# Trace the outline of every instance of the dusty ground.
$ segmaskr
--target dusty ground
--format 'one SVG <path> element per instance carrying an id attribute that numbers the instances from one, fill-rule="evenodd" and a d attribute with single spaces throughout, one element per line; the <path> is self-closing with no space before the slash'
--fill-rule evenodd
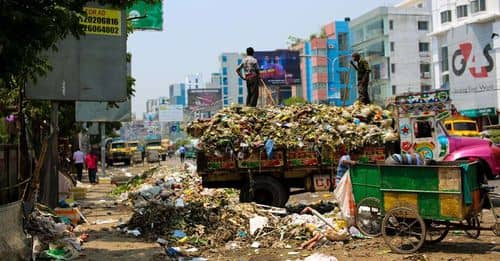
<path id="1" fill-rule="evenodd" d="M 294 260 L 303 258 L 317 252 L 328 254 L 336 257 L 340 260 L 444 260 L 449 261 L 474 260 L 500 260 L 500 237 L 496 237 L 491 231 L 482 231 L 478 240 L 468 239 L 462 232 L 451 232 L 444 241 L 435 245 L 424 246 L 419 253 L 411 255 L 392 254 L 381 238 L 358 240 L 345 244 L 335 243 L 310 251 L 291 249 L 257 249 L 247 248 L 229 251 L 223 248 L 211 249 L 203 252 L 201 256 L 210 260 Z M 84 245 L 85 249 L 82 256 L 79 260 L 168 260 L 163 250 L 154 242 L 146 242 L 142 239 L 116 231 L 115 226 L 121 221 L 125 221 L 131 213 L 131 209 L 121 204 L 114 204 L 114 200 L 109 194 L 115 185 L 100 184 L 92 187 L 87 195 L 86 199 L 82 201 L 83 212 L 91 224 L 81 226 L 80 230 L 87 231 L 90 235 L 89 241 Z M 331 197 L 330 193 L 292 195 L 291 201 L 298 202 L 312 202 Z M 131 168 L 117 167 L 111 170 L 117 172 L 133 172 L 142 171 L 145 167 L 140 166 Z M 487 211 L 484 214 L 484 226 L 489 226 L 492 221 L 491 212 Z M 105 224 L 95 224 L 95 221 L 113 220 L 117 222 Z M 174 159 L 162 164 L 177 164 Z"/>

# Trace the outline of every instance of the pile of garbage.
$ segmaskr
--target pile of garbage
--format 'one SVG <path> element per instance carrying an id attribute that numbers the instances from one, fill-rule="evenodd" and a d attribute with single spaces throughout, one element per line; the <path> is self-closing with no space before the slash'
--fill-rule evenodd
<path id="1" fill-rule="evenodd" d="M 210 151 L 216 151 L 230 147 L 236 152 L 246 148 L 253 150 L 263 147 L 268 140 L 273 141 L 275 147 L 289 149 L 302 147 L 306 144 L 311 143 L 335 149 L 342 147 L 348 150 L 352 150 L 373 144 L 382 144 L 386 141 L 398 139 L 397 135 L 392 128 L 393 121 L 391 112 L 383 109 L 376 105 L 364 105 L 360 103 L 347 107 L 339 107 L 315 104 L 298 105 L 283 107 L 265 107 L 261 108 L 245 107 L 231 107 L 222 109 L 210 120 L 197 120 L 187 125 L 187 132 L 192 136 L 200 139 L 200 145 L 203 150 Z"/>
<path id="2" fill-rule="evenodd" d="M 133 190 L 128 192 L 128 198 L 135 211 L 129 221 L 118 228 L 119 231 L 137 236 L 142 236 L 150 240 L 154 240 L 165 247 L 166 253 L 171 256 L 196 256 L 206 249 L 224 247 L 231 250 L 250 246 L 254 248 L 291 248 L 299 246 L 310 249 L 320 244 L 324 244 L 329 240 L 320 240 L 325 237 L 331 241 L 342 241 L 349 240 L 352 234 L 337 205 L 332 202 L 321 202 L 313 207 L 319 209 L 305 208 L 301 205 L 284 208 L 279 208 L 249 203 L 238 203 L 237 194 L 233 189 L 202 189 L 199 178 L 193 169 L 177 171 L 163 167 L 152 176 L 145 179 L 145 183 Z M 313 240 L 305 245 L 300 242 Z M 328 212 L 324 216 L 318 212 Z"/>
<path id="3" fill-rule="evenodd" d="M 59 216 L 49 208 L 38 203 L 36 207 L 27 220 L 26 226 L 26 230 L 33 238 L 33 260 L 42 259 L 69 260 L 79 257 L 83 242 L 87 241 L 88 235 L 84 233 L 79 236 L 77 236 L 74 230 L 74 227 L 69 219 L 65 217 Z"/>

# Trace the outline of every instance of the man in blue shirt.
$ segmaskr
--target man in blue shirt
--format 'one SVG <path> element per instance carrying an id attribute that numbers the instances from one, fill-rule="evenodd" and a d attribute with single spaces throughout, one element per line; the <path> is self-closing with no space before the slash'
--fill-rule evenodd
<path id="1" fill-rule="evenodd" d="M 356 164 L 356 161 L 351 160 L 349 153 L 346 152 L 339 160 L 339 163 L 337 169 L 337 174 L 335 182 L 336 186 L 340 181 L 349 168 L 351 166 Z"/>
<path id="2" fill-rule="evenodd" d="M 180 159 L 182 164 L 185 160 L 185 157 L 186 149 L 182 144 L 181 146 L 178 151 L 179 151 Z"/>

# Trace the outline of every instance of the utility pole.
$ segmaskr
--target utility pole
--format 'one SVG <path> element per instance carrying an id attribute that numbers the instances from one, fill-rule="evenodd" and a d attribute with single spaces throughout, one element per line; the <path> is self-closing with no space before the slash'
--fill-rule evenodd
<path id="1" fill-rule="evenodd" d="M 101 162 L 102 176 L 104 177 L 106 173 L 105 168 L 106 170 L 106 139 L 105 126 L 105 122 L 102 122 L 98 124 L 100 124 L 101 140 Z"/>

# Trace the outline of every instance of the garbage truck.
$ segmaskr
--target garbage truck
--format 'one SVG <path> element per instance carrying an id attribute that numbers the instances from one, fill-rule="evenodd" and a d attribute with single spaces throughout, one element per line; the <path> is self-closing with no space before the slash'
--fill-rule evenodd
<path id="1" fill-rule="evenodd" d="M 313 145 L 294 150 L 278 149 L 269 157 L 264 148 L 256 151 L 243 159 L 233 152 L 223 154 L 207 152 L 202 150 L 198 151 L 197 160 L 197 172 L 202 178 L 203 186 L 209 188 L 235 188 L 240 190 L 240 201 L 245 202 L 253 201 L 264 204 L 276 206 L 284 206 L 292 194 L 305 192 L 330 191 L 334 189 L 337 164 L 341 155 L 327 148 L 323 148 Z M 427 158 L 446 161 L 469 160 L 479 161 L 483 172 L 490 177 L 494 177 L 500 173 L 500 148 L 496 147 L 490 140 L 477 138 L 450 136 L 441 122 L 450 115 L 450 105 L 449 90 L 440 90 L 424 93 L 409 93 L 394 97 L 389 105 L 394 112 L 395 122 L 395 130 L 400 134 L 397 141 L 388 142 L 382 146 L 367 146 L 360 149 L 351 156 L 355 160 L 377 164 L 383 163 L 386 157 L 393 153 L 418 153 Z"/>

